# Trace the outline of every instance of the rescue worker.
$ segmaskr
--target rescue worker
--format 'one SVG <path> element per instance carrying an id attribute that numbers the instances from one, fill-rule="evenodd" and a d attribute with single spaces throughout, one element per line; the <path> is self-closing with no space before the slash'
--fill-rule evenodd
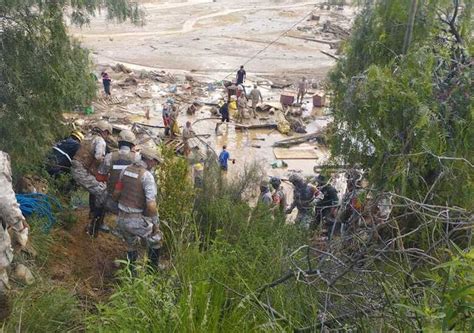
<path id="1" fill-rule="evenodd" d="M 170 108 L 171 110 L 170 98 L 164 105 L 162 111 L 162 116 L 163 122 L 165 129 L 165 135 L 168 136 L 170 135 Z"/>
<path id="2" fill-rule="evenodd" d="M 252 109 L 253 117 L 256 118 L 256 108 L 259 101 L 260 100 L 263 104 L 263 98 L 261 93 L 256 84 L 255 84 L 253 89 L 251 90 L 250 94 L 250 98 L 252 102 Z"/>
<path id="3" fill-rule="evenodd" d="M 155 149 L 146 148 L 141 151 L 142 163 L 138 162 L 128 166 L 121 171 L 120 175 L 115 187 L 114 196 L 114 200 L 118 201 L 118 207 L 119 211 L 117 225 L 119 231 L 126 241 L 128 248 L 127 257 L 131 265 L 132 274 L 134 271 L 134 264 L 138 256 L 138 247 L 140 242 L 145 242 L 148 249 L 148 258 L 153 268 L 158 268 L 159 260 L 159 252 L 162 237 L 159 228 L 159 221 L 156 198 L 157 196 L 157 186 L 152 172 L 161 161 L 161 159 Z"/>
<path id="4" fill-rule="evenodd" d="M 313 188 L 304 181 L 303 177 L 297 174 L 293 174 L 289 176 L 289 181 L 293 184 L 294 188 L 293 196 L 294 200 L 290 207 L 286 210 L 286 214 L 290 214 L 296 207 L 298 209 L 298 213 L 296 218 L 295 223 L 308 230 L 310 225 L 313 217 L 314 205 L 314 192 Z"/>
<path id="5" fill-rule="evenodd" d="M 69 137 L 55 144 L 48 158 L 47 165 L 47 172 L 52 176 L 56 177 L 63 173 L 69 172 L 71 167 L 72 160 L 79 149 L 81 141 L 84 139 L 84 134 L 78 130 L 74 130 Z"/>
<path id="6" fill-rule="evenodd" d="M 303 78 L 298 82 L 297 92 L 298 90 L 297 97 L 297 102 L 298 104 L 302 104 L 303 102 L 303 100 L 308 88 L 308 82 L 307 82 L 305 77 L 301 77 Z"/>
<path id="7" fill-rule="evenodd" d="M 202 189 L 204 185 L 204 163 L 202 160 L 198 163 L 194 164 L 192 169 L 193 177 L 193 184 L 195 189 Z"/>
<path id="8" fill-rule="evenodd" d="M 266 181 L 262 181 L 260 185 L 260 192 L 259 203 L 261 203 L 269 207 L 271 206 L 273 201 L 272 199 L 272 195 L 270 189 L 269 183 Z"/>
<path id="9" fill-rule="evenodd" d="M 8 229 L 11 229 L 15 240 L 21 247 L 25 247 L 28 240 L 28 226 L 21 212 L 12 187 L 12 176 L 11 172 L 10 159 L 7 153 L 0 151 L 0 320 L 6 319 L 4 317 L 8 316 L 9 308 L 7 293 L 9 285 L 7 270 L 13 259 L 13 251 L 10 236 Z"/>
<path id="10" fill-rule="evenodd" d="M 236 77 L 236 84 L 239 85 L 244 83 L 246 78 L 246 73 L 243 64 L 237 72 Z"/>
<path id="11" fill-rule="evenodd" d="M 314 230 L 319 224 L 324 224 L 328 231 L 331 229 L 335 218 L 339 201 L 337 191 L 328 181 L 326 177 L 322 175 L 319 175 L 316 177 L 317 189 L 322 197 L 316 201 L 315 212 L 315 217 L 313 226 Z"/>
<path id="12" fill-rule="evenodd" d="M 280 184 L 282 183 L 280 178 L 276 177 L 271 177 L 270 182 L 271 185 L 275 191 L 272 195 L 272 200 L 274 205 L 278 208 L 281 213 L 284 213 L 286 209 L 287 203 L 287 199 L 282 185 Z"/>
<path id="13" fill-rule="evenodd" d="M 170 116 L 170 135 L 172 138 L 175 137 L 180 134 L 178 119 L 179 111 L 177 106 L 173 104 L 171 107 Z"/>
<path id="14" fill-rule="evenodd" d="M 227 128 L 230 121 L 229 112 L 229 102 L 224 102 L 219 104 L 219 108 L 218 112 L 221 116 L 221 120 L 222 124 L 225 122 L 227 122 Z M 220 123 L 217 123 L 215 128 L 215 132 L 217 133 L 220 126 Z"/>
<path id="15" fill-rule="evenodd" d="M 341 234 L 342 234 L 350 228 L 355 228 L 359 222 L 363 207 L 363 204 L 361 196 L 362 188 L 362 173 L 355 169 L 351 169 L 346 172 L 347 186 L 346 191 L 342 199 L 341 206 L 338 212 L 336 220 L 335 232 L 337 232 L 340 226 Z"/>
<path id="16" fill-rule="evenodd" d="M 74 158 L 72 162 L 72 175 L 74 180 L 88 191 L 90 195 L 90 204 L 91 217 L 93 220 L 102 217 L 102 207 L 106 198 L 106 184 L 97 180 L 99 166 L 103 162 L 106 152 L 107 145 L 105 140 L 112 132 L 112 126 L 107 122 L 102 120 L 96 123 L 92 130 L 92 135 L 81 142 L 81 146 Z"/>
<path id="17" fill-rule="evenodd" d="M 190 151 L 189 139 L 195 137 L 195 133 L 192 127 L 192 125 L 190 121 L 187 121 L 184 129 L 183 130 L 182 136 L 183 142 L 183 149 L 184 155 L 187 157 L 189 155 Z"/>
<path id="18" fill-rule="evenodd" d="M 98 170 L 97 180 L 106 183 L 107 191 L 107 195 L 103 207 L 98 207 L 96 210 L 96 216 L 92 220 L 88 227 L 88 233 L 94 237 L 97 237 L 99 231 L 107 232 L 110 231 L 109 227 L 103 223 L 106 212 L 110 212 L 116 215 L 118 214 L 118 205 L 112 198 L 116 183 L 121 171 L 127 166 L 135 162 L 140 160 L 139 155 L 133 152 L 136 142 L 136 136 L 131 130 L 122 130 L 119 134 L 118 142 L 119 150 L 106 155 Z"/>
<path id="19" fill-rule="evenodd" d="M 242 122 L 244 118 L 245 111 L 247 107 L 247 101 L 248 103 L 246 96 L 243 94 L 241 94 L 238 98 L 237 102 L 238 112 L 238 122 Z"/>

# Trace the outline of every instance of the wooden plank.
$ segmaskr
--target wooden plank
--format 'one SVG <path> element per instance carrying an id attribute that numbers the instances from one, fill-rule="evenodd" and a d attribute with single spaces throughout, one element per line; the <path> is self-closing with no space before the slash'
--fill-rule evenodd
<path id="1" fill-rule="evenodd" d="M 304 149 L 296 149 L 278 148 L 274 148 L 274 154 L 277 159 L 316 159 L 318 158 L 317 153 L 314 149 L 310 148 Z"/>

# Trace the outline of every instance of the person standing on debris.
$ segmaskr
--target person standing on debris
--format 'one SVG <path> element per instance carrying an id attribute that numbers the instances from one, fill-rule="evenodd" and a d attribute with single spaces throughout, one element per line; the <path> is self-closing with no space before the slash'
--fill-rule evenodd
<path id="1" fill-rule="evenodd" d="M 260 185 L 260 192 L 259 203 L 261 203 L 269 207 L 271 206 L 273 202 L 269 184 L 268 181 L 262 181 Z"/>
<path id="2" fill-rule="evenodd" d="M 6 319 L 9 313 L 9 305 L 7 292 L 10 287 L 7 273 L 7 269 L 11 263 L 13 258 L 13 251 L 9 232 L 7 228 L 11 228 L 15 241 L 22 247 L 26 246 L 28 239 L 28 226 L 21 212 L 12 187 L 12 175 L 11 171 L 10 158 L 7 153 L 0 151 L 0 320 Z"/>
<path id="3" fill-rule="evenodd" d="M 229 103 L 227 102 L 221 102 L 221 104 L 219 104 L 219 109 L 218 111 L 221 116 L 221 121 L 222 123 L 227 122 L 227 128 L 230 121 L 229 112 Z M 216 134 L 221 124 L 219 123 L 217 123 L 215 129 Z"/>
<path id="4" fill-rule="evenodd" d="M 244 67 L 243 64 L 237 72 L 236 77 L 236 85 L 240 85 L 244 83 L 246 78 L 246 70 L 245 72 Z"/>
<path id="5" fill-rule="evenodd" d="M 152 267 L 157 269 L 159 262 L 159 251 L 161 247 L 162 235 L 159 229 L 159 219 L 157 205 L 157 186 L 153 174 L 154 169 L 161 163 L 161 159 L 155 149 L 146 148 L 141 151 L 142 161 L 128 166 L 122 170 L 115 186 L 113 197 L 118 203 L 119 212 L 118 216 L 117 225 L 119 231 L 127 243 L 127 258 L 130 262 L 132 273 L 134 273 L 134 265 L 138 255 L 138 247 L 141 241 L 145 242 L 148 250 L 148 258 Z"/>
<path id="6" fill-rule="evenodd" d="M 294 188 L 293 196 L 294 200 L 291 206 L 286 210 L 286 214 L 290 214 L 296 207 L 298 209 L 298 213 L 295 222 L 298 226 L 299 225 L 305 229 L 309 229 L 313 217 L 314 205 L 314 190 L 304 181 L 303 177 L 297 174 L 293 174 L 289 176 L 289 181 L 293 184 Z"/>
<path id="7" fill-rule="evenodd" d="M 253 117 L 256 118 L 256 108 L 259 101 L 260 100 L 263 104 L 263 98 L 261 93 L 256 84 L 255 83 L 254 87 L 250 93 L 250 97 L 252 102 L 252 109 Z"/>
<path id="8" fill-rule="evenodd" d="M 112 95 L 111 94 L 111 79 L 108 74 L 104 70 L 101 74 L 102 80 L 103 85 L 105 94 L 108 96 Z"/>
<path id="9" fill-rule="evenodd" d="M 183 130 L 182 139 L 183 137 L 183 150 L 184 154 L 186 157 L 188 156 L 190 152 L 189 139 L 195 137 L 195 133 L 192 127 L 192 125 L 190 121 L 187 121 L 184 129 Z"/>
<path id="10" fill-rule="evenodd" d="M 298 104 L 302 104 L 303 102 L 303 100 L 308 88 L 308 82 L 307 82 L 305 77 L 301 77 L 303 78 L 298 82 L 298 87 L 297 102 Z"/>
<path id="11" fill-rule="evenodd" d="M 238 122 L 243 122 L 244 116 L 247 108 L 247 104 L 248 102 L 246 96 L 243 94 L 241 94 L 238 98 L 237 102 L 238 112 Z"/>
<path id="12" fill-rule="evenodd" d="M 272 200 L 274 205 L 278 207 L 278 208 L 281 213 L 285 213 L 286 208 L 287 204 L 287 198 L 282 185 L 281 179 L 277 177 L 271 177 L 270 182 L 271 185 L 275 191 L 272 195 Z"/>
<path id="13" fill-rule="evenodd" d="M 178 110 L 177 106 L 173 104 L 171 107 L 170 118 L 170 131 L 171 137 L 174 137 L 180 134 L 179 126 L 178 121 L 179 110 Z"/>
<path id="14" fill-rule="evenodd" d="M 74 130 L 69 137 L 57 143 L 56 143 L 48 157 L 47 166 L 47 171 L 51 176 L 56 177 L 63 173 L 66 173 L 70 171 L 72 160 L 79 149 L 81 141 L 84 139 L 84 134 L 78 130 Z"/>
<path id="15" fill-rule="evenodd" d="M 326 227 L 331 227 L 333 223 L 329 221 L 334 219 L 336 215 L 337 208 L 339 201 L 337 190 L 329 183 L 326 177 L 322 175 L 318 175 L 315 179 L 317 183 L 317 188 L 319 192 L 322 196 L 322 198 L 316 201 L 315 210 L 315 218 L 313 228 L 324 223 Z"/>
<path id="16" fill-rule="evenodd" d="M 119 135 L 118 141 L 119 149 L 118 151 L 107 154 L 99 167 L 97 178 L 98 180 L 107 184 L 107 196 L 104 203 L 104 206 L 96 208 L 94 216 L 88 227 L 88 233 L 94 237 L 98 237 L 98 231 L 109 232 L 110 228 L 104 224 L 104 218 L 107 211 L 116 215 L 118 214 L 118 205 L 112 198 L 113 192 L 120 173 L 125 167 L 139 160 L 139 155 L 132 151 L 134 149 L 136 142 L 136 136 L 131 130 L 122 130 Z"/>
<path id="17" fill-rule="evenodd" d="M 228 171 L 228 160 L 231 160 L 233 164 L 235 163 L 235 159 L 231 159 L 230 157 L 230 153 L 226 150 L 226 144 L 225 146 L 224 144 L 223 149 L 219 155 L 218 159 L 221 170 L 226 171 Z"/>
<path id="18" fill-rule="evenodd" d="M 97 179 L 98 169 L 105 156 L 107 147 L 105 139 L 112 134 L 112 126 L 107 122 L 102 120 L 96 123 L 93 128 L 91 133 L 92 135 L 81 142 L 81 145 L 72 162 L 72 166 L 71 171 L 74 181 L 88 191 L 90 195 L 91 211 L 91 217 L 96 218 L 101 212 L 100 208 L 104 203 L 106 196 L 106 185 Z"/>

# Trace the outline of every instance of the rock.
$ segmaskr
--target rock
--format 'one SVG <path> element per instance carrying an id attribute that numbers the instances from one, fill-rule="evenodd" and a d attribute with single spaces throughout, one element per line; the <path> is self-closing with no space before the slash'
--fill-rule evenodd
<path id="1" fill-rule="evenodd" d="M 191 82 L 195 81 L 194 80 L 193 76 L 192 76 L 188 74 L 185 75 L 185 80 Z"/>
<path id="2" fill-rule="evenodd" d="M 22 264 L 18 264 L 15 269 L 14 273 L 16 278 L 17 279 L 21 282 L 27 285 L 31 285 L 35 282 L 35 278 L 31 272 L 26 266 Z"/>

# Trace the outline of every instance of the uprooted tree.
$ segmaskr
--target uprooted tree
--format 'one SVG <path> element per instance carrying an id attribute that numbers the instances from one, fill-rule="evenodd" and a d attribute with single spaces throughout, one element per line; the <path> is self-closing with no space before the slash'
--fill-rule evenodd
<path id="1" fill-rule="evenodd" d="M 62 113 L 87 104 L 94 97 L 96 88 L 88 52 L 67 34 L 66 17 L 74 24 L 86 24 L 91 16 L 96 14 L 98 10 L 105 10 L 108 18 L 120 22 L 128 19 L 136 23 L 143 22 L 143 14 L 137 5 L 127 0 L 57 1 L 22 0 L 14 1 L 0 0 L 0 149 L 10 153 L 15 167 L 28 167 L 40 161 L 44 152 L 52 141 L 60 135 L 64 129 L 61 125 Z"/>

